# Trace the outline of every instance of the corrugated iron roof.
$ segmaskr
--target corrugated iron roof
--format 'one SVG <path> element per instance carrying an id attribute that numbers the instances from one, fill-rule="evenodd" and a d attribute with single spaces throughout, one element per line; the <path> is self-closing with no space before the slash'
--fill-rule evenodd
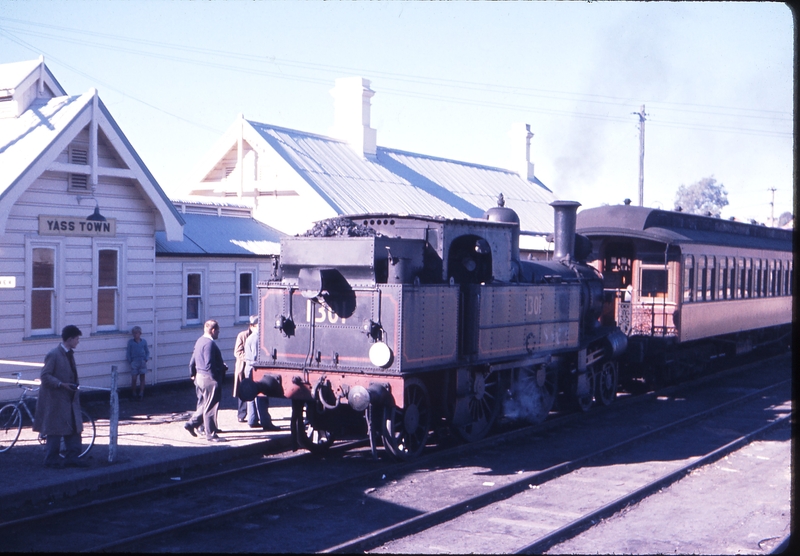
<path id="1" fill-rule="evenodd" d="M 487 209 L 496 206 L 500 192 L 505 196 L 507 206 L 518 213 L 523 231 L 534 233 L 550 233 L 553 228 L 553 212 L 549 204 L 556 198 L 540 181 L 523 179 L 516 173 L 503 169 L 379 147 L 375 158 L 364 158 L 355 153 L 344 141 L 256 122 L 247 122 L 303 177 L 310 186 L 340 214 L 352 214 L 378 212 L 402 214 L 424 214 L 449 218 L 480 218 Z"/>
<path id="2" fill-rule="evenodd" d="M 252 218 L 236 217 L 186 213 L 181 215 L 185 221 L 183 242 L 168 242 L 164 232 L 156 232 L 156 253 L 161 256 L 180 255 L 239 256 L 266 255 L 274 255 L 280 252 L 280 239 L 284 234 Z"/>
<path id="3" fill-rule="evenodd" d="M 12 187 L 24 172 L 28 168 L 37 160 L 79 114 L 90 105 L 92 95 L 88 93 L 83 95 L 68 97 L 58 97 L 50 99 L 37 99 L 17 118 L 8 118 L 0 119 L 0 198 Z"/>

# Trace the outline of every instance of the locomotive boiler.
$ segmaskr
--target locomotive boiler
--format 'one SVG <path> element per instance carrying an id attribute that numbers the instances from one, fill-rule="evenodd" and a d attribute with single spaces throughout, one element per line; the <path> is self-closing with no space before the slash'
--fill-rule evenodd
<path id="1" fill-rule="evenodd" d="M 343 422 L 355 414 L 364 414 L 373 451 L 379 442 L 394 456 L 400 459 L 420 454 L 432 430 L 446 424 L 469 442 L 484 437 L 500 414 L 536 422 L 546 418 L 558 393 L 564 391 L 585 411 L 596 401 L 608 405 L 615 397 L 618 374 L 617 360 L 626 348 L 626 337 L 614 326 L 600 325 L 604 285 L 598 272 L 584 262 L 591 249 L 589 240 L 575 234 L 577 202 L 554 201 L 556 230 L 553 261 L 520 261 L 518 215 L 502 204 L 488 210 L 480 220 L 385 214 L 362 214 L 320 222 L 307 236 L 284 238 L 281 243 L 281 280 L 259 284 L 259 355 L 250 384 L 239 390 L 245 400 L 259 394 L 292 399 L 292 434 L 297 443 L 316 453 L 331 446 Z"/>

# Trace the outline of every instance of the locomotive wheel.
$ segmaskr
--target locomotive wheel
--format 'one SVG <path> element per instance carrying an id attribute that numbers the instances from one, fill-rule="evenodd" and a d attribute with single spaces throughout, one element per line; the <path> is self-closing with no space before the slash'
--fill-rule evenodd
<path id="1" fill-rule="evenodd" d="M 305 402 L 302 406 L 300 415 L 294 420 L 296 437 L 299 443 L 306 449 L 315 454 L 324 454 L 330 447 L 334 441 L 333 435 L 330 431 L 320 428 L 318 424 L 319 416 L 316 410 L 315 402 Z"/>
<path id="2" fill-rule="evenodd" d="M 432 421 L 430 397 L 424 383 L 418 379 L 413 378 L 406 381 L 404 391 L 404 407 L 400 409 L 393 405 L 384 409 L 384 428 L 382 432 L 382 438 L 384 446 L 395 458 L 403 460 L 418 456 L 422 451 L 428 438 Z"/>
<path id="3" fill-rule="evenodd" d="M 615 400 L 618 381 L 618 366 L 616 362 L 606 361 L 601 367 L 595 378 L 596 387 L 595 398 L 601 405 L 608 406 Z"/>
<path id="4" fill-rule="evenodd" d="M 537 365 L 515 369 L 512 390 L 512 399 L 507 402 L 509 410 L 515 411 L 518 416 L 534 424 L 540 423 L 544 421 L 553 407 L 558 391 L 558 368 L 553 365 Z"/>
<path id="5" fill-rule="evenodd" d="M 500 377 L 498 373 L 491 373 L 475 372 L 473 376 L 473 393 L 471 397 L 462 403 L 468 403 L 469 413 L 472 421 L 468 424 L 455 427 L 458 434 L 469 443 L 482 439 L 491 428 L 499 414 L 502 406 L 501 399 Z"/>

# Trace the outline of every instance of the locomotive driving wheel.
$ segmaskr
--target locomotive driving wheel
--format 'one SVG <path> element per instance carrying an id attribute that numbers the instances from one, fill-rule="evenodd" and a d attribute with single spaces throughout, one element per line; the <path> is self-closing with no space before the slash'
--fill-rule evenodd
<path id="1" fill-rule="evenodd" d="M 321 419 L 320 414 L 316 409 L 316 403 L 312 401 L 303 402 L 297 409 L 299 414 L 293 416 L 292 420 L 296 437 L 301 446 L 315 454 L 322 454 L 326 452 L 334 442 L 333 434 L 320 426 Z"/>
<path id="2" fill-rule="evenodd" d="M 607 361 L 602 364 L 595 378 L 596 388 L 595 399 L 601 404 L 605 406 L 609 405 L 615 400 L 618 381 L 618 366 L 617 362 Z"/>
<path id="3" fill-rule="evenodd" d="M 479 440 L 485 436 L 491 428 L 499 414 L 502 406 L 501 397 L 500 377 L 498 372 L 490 372 L 474 371 L 471 375 L 472 389 L 471 394 L 466 398 L 457 400 L 456 404 L 467 404 L 467 410 L 471 421 L 464 425 L 460 425 L 455 427 L 458 434 L 469 443 Z"/>
<path id="4" fill-rule="evenodd" d="M 384 428 L 382 432 L 382 438 L 384 446 L 395 458 L 403 460 L 418 456 L 422 451 L 428 438 L 432 422 L 432 412 L 430 398 L 427 389 L 422 381 L 412 377 L 405 382 L 404 393 L 404 407 L 400 409 L 393 405 L 384 409 Z"/>
<path id="5" fill-rule="evenodd" d="M 512 412 L 534 424 L 544 421 L 554 404 L 558 390 L 558 368 L 554 365 L 541 365 L 521 367 L 514 370 L 511 395 L 511 399 L 507 402 L 508 408 L 507 413 Z"/>

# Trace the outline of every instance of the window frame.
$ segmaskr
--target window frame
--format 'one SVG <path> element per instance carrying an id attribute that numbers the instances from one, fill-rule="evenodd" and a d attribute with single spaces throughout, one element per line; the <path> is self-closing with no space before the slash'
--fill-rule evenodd
<path id="1" fill-rule="evenodd" d="M 92 268 L 92 323 L 96 332 L 107 332 L 125 330 L 127 326 L 127 303 L 125 279 L 127 275 L 127 252 L 125 240 L 93 239 Z M 100 252 L 107 250 L 117 252 L 117 283 L 115 296 L 114 319 L 114 324 L 99 324 L 99 312 L 98 307 L 100 300 L 100 290 L 114 289 L 99 284 L 100 262 Z"/>
<path id="2" fill-rule="evenodd" d="M 59 239 L 51 240 L 43 240 L 26 238 L 25 251 L 25 337 L 53 336 L 58 334 L 64 319 L 63 309 L 64 304 L 59 301 L 63 297 L 65 288 L 64 271 L 65 267 L 64 260 L 64 241 Z M 41 329 L 32 329 L 33 309 L 33 255 L 35 249 L 50 249 L 54 251 L 54 282 L 51 297 L 51 328 Z"/>
<path id="3" fill-rule="evenodd" d="M 693 255 L 688 254 L 683 256 L 683 290 L 682 299 L 683 303 L 690 303 L 694 302 L 694 279 L 695 275 L 694 268 L 694 259 Z"/>
<path id="4" fill-rule="evenodd" d="M 184 327 L 189 327 L 202 326 L 206 319 L 204 318 L 207 304 L 207 297 L 208 287 L 207 283 L 208 277 L 208 269 L 207 265 L 188 264 L 183 266 L 181 287 L 182 311 L 182 322 Z M 191 297 L 198 299 L 198 318 L 194 319 L 189 319 L 187 313 L 189 304 L 188 281 L 188 277 L 193 274 L 200 274 L 200 295 Z"/>
<path id="5" fill-rule="evenodd" d="M 258 267 L 254 264 L 237 264 L 235 270 L 236 289 L 234 313 L 235 315 L 235 322 L 240 323 L 245 322 L 249 322 L 250 315 L 254 314 L 258 314 L 258 291 L 257 287 L 258 279 Z M 250 274 L 251 278 L 251 291 L 249 295 L 250 301 L 250 312 L 246 315 L 240 314 L 242 296 L 247 295 L 241 292 L 241 276 L 245 274 Z"/>

